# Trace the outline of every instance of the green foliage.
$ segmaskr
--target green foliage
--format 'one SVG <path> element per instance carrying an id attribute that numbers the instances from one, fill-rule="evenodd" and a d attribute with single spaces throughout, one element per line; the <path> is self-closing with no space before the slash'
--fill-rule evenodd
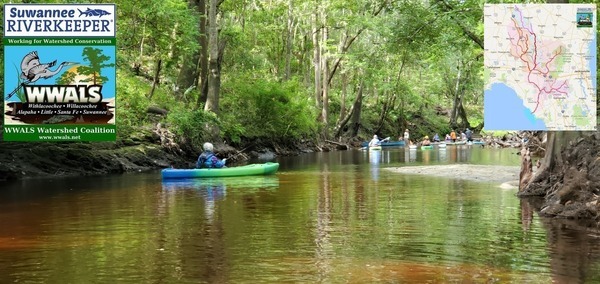
<path id="1" fill-rule="evenodd" d="M 151 105 L 169 110 L 168 120 L 180 136 L 202 142 L 204 130 L 211 125 L 218 127 L 225 138 L 233 142 L 241 142 L 245 139 L 296 139 L 300 137 L 315 136 L 319 127 L 334 127 L 340 116 L 342 86 L 341 73 L 347 73 L 345 107 L 349 109 L 361 82 L 365 85 L 361 123 L 363 131 L 377 128 L 385 102 L 390 104 L 381 131 L 392 137 L 402 132 L 404 122 L 415 123 L 424 129 L 416 129 L 414 133 L 447 132 L 448 117 L 437 117 L 430 106 L 452 107 L 451 93 L 454 89 L 457 76 L 457 66 L 462 66 L 463 101 L 472 126 L 481 122 L 482 66 L 481 48 L 465 35 L 458 23 L 462 23 L 477 35 L 482 36 L 481 0 L 447 1 L 448 7 L 441 2 L 358 0 L 325 0 L 315 3 L 297 0 L 285 1 L 220 1 L 218 26 L 220 40 L 227 45 L 222 60 L 220 109 L 218 117 L 192 108 L 200 94 L 200 87 L 174 95 L 171 88 L 178 80 L 182 64 L 191 62 L 199 48 L 199 2 L 186 0 L 116 0 L 118 25 L 117 60 L 119 71 L 117 86 L 117 121 L 120 131 L 132 129 L 147 121 L 146 109 Z M 327 59 L 328 74 L 333 76 L 329 86 L 329 122 L 318 126 L 316 119 L 320 112 L 314 101 L 314 51 Z M 100 76 L 101 65 L 109 62 L 94 50 L 86 50 L 89 66 L 80 67 L 79 72 Z M 159 59 L 163 61 L 159 82 L 151 101 L 147 99 L 156 63 Z M 323 48 L 316 51 L 311 35 L 327 29 L 327 39 L 317 39 Z M 59 82 L 71 81 L 72 72 L 64 72 Z M 126 72 L 130 68 L 135 69 L 136 75 Z M 73 1 L 49 1 L 42 2 L 64 3 Z M 100 83 L 107 78 L 96 78 Z M 287 77 L 288 58 L 290 73 Z"/>
<path id="2" fill-rule="evenodd" d="M 216 116 L 213 112 L 206 112 L 200 109 L 196 110 L 192 110 L 182 105 L 178 105 L 170 111 L 167 120 L 171 126 L 170 128 L 174 133 L 183 138 L 193 145 L 202 145 L 203 142 L 211 138 L 207 131 L 206 131 L 209 126 L 217 126 L 220 124 Z"/>
<path id="3" fill-rule="evenodd" d="M 289 81 L 285 83 L 279 83 L 256 79 L 238 77 L 222 90 L 224 94 L 221 102 L 222 116 L 225 127 L 225 132 L 230 139 L 237 140 L 242 136 L 246 138 L 263 138 L 281 140 L 299 138 L 313 133 L 316 126 L 314 119 L 309 107 L 309 102 L 304 96 L 300 95 L 300 84 L 295 81 Z"/>
<path id="4" fill-rule="evenodd" d="M 139 65 L 143 71 L 150 73 L 151 68 L 147 64 L 155 62 L 159 58 L 163 60 L 163 71 L 166 81 L 175 81 L 178 73 L 180 63 L 188 58 L 198 47 L 197 41 L 199 16 L 193 7 L 188 7 L 188 1 L 182 0 L 151 0 L 147 1 L 137 0 L 116 0 L 118 24 L 117 34 L 118 62 L 126 63 L 131 66 Z"/>
<path id="5" fill-rule="evenodd" d="M 75 72 L 70 72 L 66 71 L 68 72 L 64 72 L 55 80 L 56 84 L 61 85 L 66 85 L 70 84 L 75 80 L 76 74 Z"/>
<path id="6" fill-rule="evenodd" d="M 120 134 L 127 134 L 140 125 L 146 120 L 147 116 L 146 111 L 150 103 L 145 96 L 150 87 L 138 78 L 127 72 L 121 70 L 117 70 L 118 83 L 117 84 L 117 91 L 116 116 L 117 129 Z"/>

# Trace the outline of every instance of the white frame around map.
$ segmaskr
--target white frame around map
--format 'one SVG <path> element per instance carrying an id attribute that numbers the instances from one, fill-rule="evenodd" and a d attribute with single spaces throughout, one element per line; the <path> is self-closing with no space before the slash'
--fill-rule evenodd
<path id="1" fill-rule="evenodd" d="M 485 83 L 484 96 L 484 121 L 486 130 L 544 130 L 561 131 L 566 130 L 591 131 L 596 130 L 596 47 L 597 43 L 596 28 L 596 4 L 485 4 L 484 9 L 484 79 Z"/>

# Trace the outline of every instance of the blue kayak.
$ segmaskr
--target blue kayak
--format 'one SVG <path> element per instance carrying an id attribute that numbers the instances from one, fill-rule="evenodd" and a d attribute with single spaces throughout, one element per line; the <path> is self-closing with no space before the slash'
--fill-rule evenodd
<path id="1" fill-rule="evenodd" d="M 279 164 L 277 163 L 268 162 L 263 164 L 252 164 L 244 166 L 235 167 L 217 168 L 191 169 L 176 169 L 168 168 L 161 171 L 162 179 L 173 179 L 196 178 L 220 177 L 244 176 L 273 174 L 279 169 Z"/>

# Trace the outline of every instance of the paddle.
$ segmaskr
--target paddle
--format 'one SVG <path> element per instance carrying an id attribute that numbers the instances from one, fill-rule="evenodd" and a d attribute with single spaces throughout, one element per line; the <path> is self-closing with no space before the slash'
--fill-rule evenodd
<path id="1" fill-rule="evenodd" d="M 378 145 L 381 145 L 382 142 L 389 141 L 390 139 L 390 137 L 387 137 L 383 139 L 378 142 Z"/>
<path id="2" fill-rule="evenodd" d="M 390 139 L 390 137 L 387 137 L 381 140 L 380 139 L 378 143 L 380 146 L 381 142 L 383 142 L 391 140 Z M 367 147 L 361 147 L 360 150 L 365 150 L 369 148 L 369 146 L 365 146 Z"/>

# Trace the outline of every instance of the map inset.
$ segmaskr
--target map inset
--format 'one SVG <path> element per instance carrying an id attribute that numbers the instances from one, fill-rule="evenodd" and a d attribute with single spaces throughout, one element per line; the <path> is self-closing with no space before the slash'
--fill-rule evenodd
<path id="1" fill-rule="evenodd" d="M 485 130 L 549 130 L 553 131 L 570 130 L 596 130 L 596 44 L 596 6 L 592 4 L 485 4 L 484 9 L 484 61 L 485 69 L 484 114 Z"/>

